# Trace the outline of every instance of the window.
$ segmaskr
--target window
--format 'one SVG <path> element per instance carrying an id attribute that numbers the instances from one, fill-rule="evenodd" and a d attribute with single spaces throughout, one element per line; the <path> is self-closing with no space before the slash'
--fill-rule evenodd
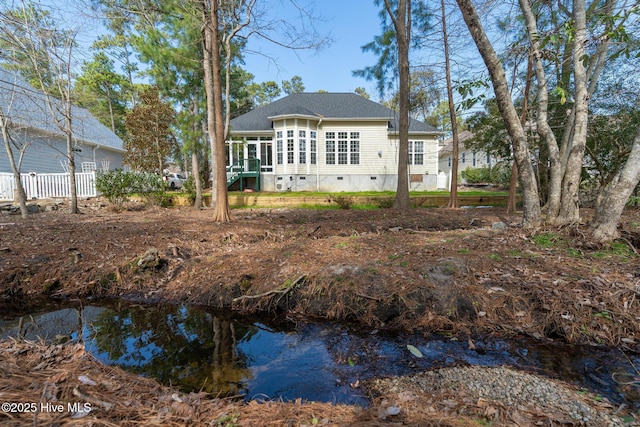
<path id="1" fill-rule="evenodd" d="M 461 159 L 462 163 L 465 163 L 466 161 L 466 152 L 462 152 L 462 156 Z"/>
<path id="2" fill-rule="evenodd" d="M 283 165 L 283 142 L 282 138 L 283 136 L 283 132 L 281 131 L 277 131 L 276 136 L 276 150 L 277 164 L 281 165 L 282 163 Z"/>
<path id="3" fill-rule="evenodd" d="M 338 164 L 348 164 L 348 145 L 347 132 L 338 132 Z"/>
<path id="4" fill-rule="evenodd" d="M 294 131 L 292 130 L 287 130 L 287 163 L 289 164 L 293 164 L 294 162 Z"/>
<path id="5" fill-rule="evenodd" d="M 352 165 L 359 164 L 360 154 L 360 143 L 359 138 L 360 140 L 359 132 L 350 132 L 350 162 Z"/>
<path id="6" fill-rule="evenodd" d="M 317 162 L 317 132 L 315 131 L 310 131 L 310 163 L 312 164 L 316 164 Z"/>
<path id="7" fill-rule="evenodd" d="M 451 167 L 452 165 L 451 160 L 451 156 L 449 156 L 448 159 L 448 166 Z"/>
<path id="8" fill-rule="evenodd" d="M 326 164 L 335 164 L 336 159 L 335 156 L 335 148 L 336 150 L 335 141 L 335 132 L 326 132 L 325 136 L 326 150 Z"/>
<path id="9" fill-rule="evenodd" d="M 337 132 L 337 139 L 336 136 L 336 132 L 325 132 L 326 152 L 326 163 L 329 164 L 337 164 L 343 165 L 350 164 L 360 164 L 360 136 L 359 132 Z"/>
<path id="10" fill-rule="evenodd" d="M 409 164 L 418 165 L 424 165 L 424 141 L 409 141 L 409 153 L 408 160 Z"/>
<path id="11" fill-rule="evenodd" d="M 476 153 L 477 152 L 473 151 L 472 156 L 472 164 L 475 168 L 476 164 Z"/>
<path id="12" fill-rule="evenodd" d="M 304 130 L 300 130 L 299 133 L 299 137 L 298 141 L 299 147 L 299 164 L 305 164 L 306 162 L 306 131 Z"/>

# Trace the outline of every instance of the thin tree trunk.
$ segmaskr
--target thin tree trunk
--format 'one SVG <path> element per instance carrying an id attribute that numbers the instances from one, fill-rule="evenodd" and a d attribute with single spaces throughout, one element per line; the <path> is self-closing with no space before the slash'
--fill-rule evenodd
<path id="1" fill-rule="evenodd" d="M 17 196 L 21 217 L 26 219 L 28 216 L 28 209 L 26 203 L 26 195 L 21 180 L 20 171 L 16 164 L 11 145 L 11 141 L 8 129 L 8 124 L 0 105 L 0 128 L 5 145 L 5 147 L 12 172 L 14 177 L 15 185 L 15 192 L 14 196 Z"/>
<path id="2" fill-rule="evenodd" d="M 79 213 L 78 207 L 76 183 L 76 175 L 75 154 L 72 134 L 70 101 L 68 103 L 69 107 L 66 113 L 65 121 L 66 125 L 66 143 L 68 163 L 69 172 L 70 176 L 69 177 L 71 197 L 70 204 L 70 213 L 75 214 Z"/>
<path id="3" fill-rule="evenodd" d="M 115 126 L 115 122 L 113 108 L 113 102 L 111 97 L 111 93 L 110 86 L 108 83 L 106 86 L 107 98 L 109 110 L 110 119 L 111 127 L 112 132 L 116 132 Z"/>
<path id="4" fill-rule="evenodd" d="M 449 114 L 451 122 L 453 151 L 452 154 L 452 179 L 450 191 L 450 195 L 448 205 L 449 208 L 459 208 L 457 191 L 458 183 L 458 169 L 459 143 L 456 112 L 453 97 L 453 93 L 451 77 L 448 36 L 447 32 L 445 2 L 441 0 L 442 29 L 443 35 L 446 79 Z"/>
<path id="5" fill-rule="evenodd" d="M 202 209 L 202 185 L 200 177 L 199 163 L 197 151 L 193 150 L 191 154 L 192 174 L 194 179 L 194 183 L 196 188 L 196 195 L 194 203 L 194 209 Z"/>
<path id="6" fill-rule="evenodd" d="M 410 204 L 408 178 L 408 150 L 409 128 L 409 94 L 410 88 L 409 49 L 411 25 L 411 0 L 399 0 L 396 14 L 394 14 L 389 0 L 385 0 L 385 7 L 394 25 L 398 50 L 398 57 L 399 79 L 400 84 L 399 93 L 399 112 L 398 131 L 399 145 L 397 187 L 394 204 L 394 208 L 404 210 L 409 210 Z"/>
<path id="7" fill-rule="evenodd" d="M 526 124 L 528 113 L 528 102 L 530 94 L 531 80 L 532 79 L 533 67 L 531 55 L 528 55 L 527 64 L 526 82 L 523 97 L 523 102 L 520 120 L 521 126 L 524 128 Z M 509 187 L 509 193 L 507 207 L 507 213 L 517 213 L 517 193 L 518 169 L 515 160 L 512 165 Z"/>
<path id="8" fill-rule="evenodd" d="M 200 164 L 198 154 L 200 146 L 200 142 L 197 138 L 192 142 L 191 157 L 191 162 L 192 174 L 196 190 L 196 195 L 193 208 L 198 209 L 202 209 L 202 184 L 200 170 Z M 199 98 L 197 94 L 191 101 L 192 105 L 191 110 L 193 117 L 197 117 L 199 112 Z M 197 136 L 200 123 L 194 120 L 193 127 L 193 134 Z"/>
<path id="9" fill-rule="evenodd" d="M 457 0 L 460 9 L 466 24 L 488 69 L 492 82 L 497 103 L 511 139 L 515 158 L 522 182 L 524 211 L 523 216 L 523 223 L 527 226 L 537 226 L 541 221 L 541 212 L 538 191 L 534 173 L 530 158 L 526 135 L 520 121 L 509 91 L 504 70 L 496 53 L 486 35 L 474 6 L 471 0 Z"/>

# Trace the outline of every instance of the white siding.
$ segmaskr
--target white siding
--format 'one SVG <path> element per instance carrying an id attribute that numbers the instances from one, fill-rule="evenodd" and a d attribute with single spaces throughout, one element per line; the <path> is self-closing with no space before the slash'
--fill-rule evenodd
<path id="1" fill-rule="evenodd" d="M 318 120 L 303 118 L 290 119 L 275 121 L 273 146 L 274 152 L 274 178 L 265 182 L 264 190 L 287 191 L 372 191 L 395 190 L 397 184 L 398 154 L 398 139 L 387 131 L 387 121 L 354 121 Z M 426 190 L 435 189 L 438 163 L 438 144 L 435 136 L 427 135 L 410 135 L 411 140 L 423 141 L 423 164 L 409 165 L 410 183 L 410 190 Z M 347 164 L 338 164 L 337 149 L 335 164 L 327 164 L 327 132 L 333 132 L 337 143 L 339 132 L 347 132 L 349 143 Z M 351 164 L 351 132 L 359 132 L 359 164 Z M 317 164 L 313 165 L 310 161 L 310 131 L 317 131 Z M 306 163 L 300 162 L 300 148 L 299 139 L 301 130 L 305 131 L 307 156 Z M 288 163 L 288 136 L 287 131 L 293 131 L 293 163 Z M 278 164 L 278 132 L 282 132 L 282 164 Z"/>

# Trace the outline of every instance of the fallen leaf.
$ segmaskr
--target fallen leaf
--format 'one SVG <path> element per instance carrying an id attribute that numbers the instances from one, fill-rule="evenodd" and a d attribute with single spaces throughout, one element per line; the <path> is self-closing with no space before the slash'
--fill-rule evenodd
<path id="1" fill-rule="evenodd" d="M 97 383 L 88 377 L 84 375 L 82 375 L 78 377 L 78 380 L 84 384 L 93 386 L 97 385 Z"/>
<path id="2" fill-rule="evenodd" d="M 407 348 L 414 356 L 418 358 L 422 358 L 423 356 L 423 355 L 419 349 L 412 345 L 408 344 L 407 347 Z"/>

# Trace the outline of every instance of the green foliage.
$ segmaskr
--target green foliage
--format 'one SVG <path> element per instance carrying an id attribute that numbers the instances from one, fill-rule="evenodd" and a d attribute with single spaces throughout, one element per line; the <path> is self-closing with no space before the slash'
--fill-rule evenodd
<path id="1" fill-rule="evenodd" d="M 123 161 L 138 170 L 161 173 L 164 168 L 166 159 L 170 154 L 175 141 L 171 128 L 174 121 L 175 111 L 169 103 L 162 101 L 157 87 L 147 87 L 140 95 L 140 102 L 130 111 L 125 120 L 127 135 L 124 141 L 124 147 L 126 151 Z"/>
<path id="2" fill-rule="evenodd" d="M 126 172 L 120 170 L 108 171 L 98 173 L 96 179 L 96 189 L 114 205 L 121 205 L 128 201 L 131 196 L 135 194 L 140 195 L 152 202 L 164 204 L 165 198 L 165 193 L 164 184 L 160 177 L 154 174 L 134 172 Z"/>
<path id="3" fill-rule="evenodd" d="M 468 168 L 461 171 L 461 176 L 469 183 L 488 183 L 503 186 L 508 186 L 511 174 L 510 168 L 502 164 L 500 164 L 493 167 L 473 168 Z"/>
<path id="4" fill-rule="evenodd" d="M 124 118 L 127 105 L 127 97 L 131 89 L 127 80 L 115 71 L 115 63 L 104 51 L 95 53 L 92 61 L 83 63 L 82 73 L 76 80 L 74 87 L 74 95 L 77 99 L 77 105 L 88 109 L 102 124 L 111 129 L 122 139 L 125 135 Z"/>
<path id="5" fill-rule="evenodd" d="M 390 197 L 388 198 L 382 198 L 377 200 L 377 207 L 381 209 L 389 209 L 393 207 L 394 202 L 394 198 Z"/>
<path id="6" fill-rule="evenodd" d="M 195 180 L 193 175 L 190 175 L 184 182 L 182 187 L 182 191 L 187 195 L 189 199 L 192 203 L 195 201 L 196 197 L 196 191 Z"/>
<path id="7" fill-rule="evenodd" d="M 301 77 L 296 75 L 292 77 L 290 81 L 282 81 L 282 90 L 285 94 L 289 95 L 293 93 L 299 93 L 304 92 L 305 88 L 304 84 Z"/>
<path id="8" fill-rule="evenodd" d="M 351 209 L 353 206 L 353 200 L 351 197 L 339 196 L 332 196 L 331 200 L 336 203 L 339 207 L 341 209 Z"/>
<path id="9" fill-rule="evenodd" d="M 552 232 L 543 232 L 545 233 L 538 234 L 532 237 L 532 240 L 538 245 L 544 248 L 551 248 L 557 246 L 560 241 L 562 240 L 561 236 L 556 233 Z"/>

